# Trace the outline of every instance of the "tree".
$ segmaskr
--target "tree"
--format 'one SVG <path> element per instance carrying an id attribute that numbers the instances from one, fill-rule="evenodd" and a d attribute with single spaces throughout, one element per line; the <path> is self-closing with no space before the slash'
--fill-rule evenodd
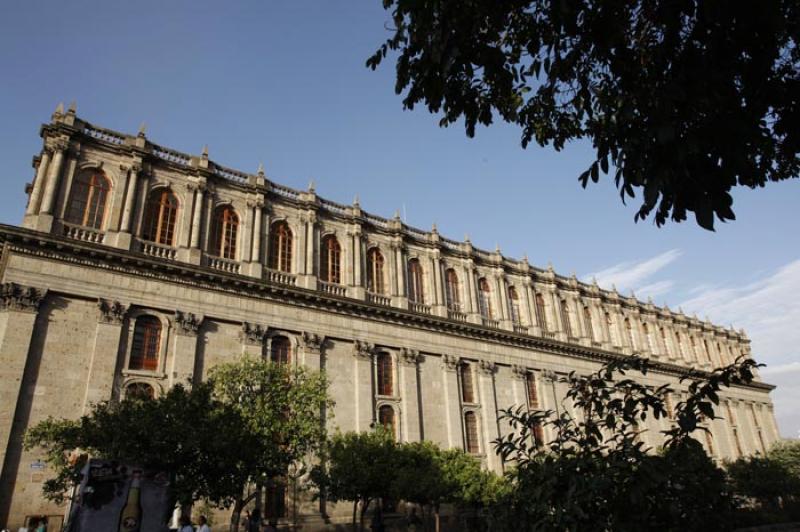
<path id="1" fill-rule="evenodd" d="M 726 469 L 737 495 L 757 501 L 760 507 L 769 511 L 780 513 L 780 510 L 800 500 L 800 442 L 779 442 L 768 451 L 765 456 L 743 457 L 726 464 Z"/>
<path id="2" fill-rule="evenodd" d="M 755 364 L 752 360 L 742 360 L 708 374 L 690 371 L 681 380 L 688 381 L 687 398 L 676 405 L 674 426 L 665 431 L 665 451 L 660 455 L 653 455 L 641 439 L 641 424 L 651 416 L 657 419 L 666 415 L 665 395 L 669 390 L 665 385 L 654 389 L 625 376 L 630 370 L 647 374 L 650 362 L 636 357 L 627 357 L 612 361 L 590 375 L 570 374 L 560 379 L 568 386 L 564 407 L 560 412 L 532 410 L 521 407 L 504 411 L 503 416 L 510 424 L 512 433 L 495 441 L 497 453 L 518 466 L 511 474 L 513 489 L 505 516 L 524 523 L 532 530 L 677 530 L 726 529 L 734 504 L 723 473 L 709 458 L 693 434 L 706 429 L 701 419 L 714 419 L 713 406 L 719 403 L 718 393 L 722 387 L 752 381 Z M 550 427 L 555 436 L 546 448 L 537 444 L 535 433 L 540 426 Z"/>
<path id="3" fill-rule="evenodd" d="M 245 494 L 246 487 L 253 485 L 259 488 L 268 482 L 292 476 L 296 478 L 305 473 L 307 460 L 320 450 L 326 438 L 324 412 L 329 412 L 333 404 L 327 393 L 327 381 L 323 373 L 310 372 L 306 369 L 249 357 L 244 357 L 235 362 L 220 364 L 211 369 L 209 377 L 216 397 L 240 416 L 246 430 L 256 442 L 239 468 L 247 473 L 241 480 L 233 506 L 230 527 L 232 532 L 237 531 L 242 509 L 259 491 Z"/>
<path id="4" fill-rule="evenodd" d="M 430 112 L 442 113 L 442 127 L 463 119 L 468 136 L 474 136 L 476 125 L 490 125 L 496 116 L 521 128 L 523 148 L 533 141 L 560 150 L 571 140 L 587 138 L 594 144 L 595 160 L 578 178 L 584 187 L 599 180 L 600 172 L 612 173 L 623 202 L 640 190 L 643 201 L 634 219 L 644 219 L 655 209 L 655 224 L 684 220 L 690 211 L 700 226 L 713 231 L 714 216 L 723 221 L 734 219 L 730 190 L 735 186 L 755 187 L 798 176 L 800 163 L 800 7 L 795 0 L 757 2 L 622 0 L 603 2 L 584 0 L 448 1 L 384 0 L 384 7 L 392 12 L 393 34 L 366 63 L 375 70 L 391 50 L 397 52 L 395 89 L 407 110 L 424 104 Z"/>
<path id="5" fill-rule="evenodd" d="M 199 499 L 206 499 L 215 506 L 225 506 L 231 503 L 241 482 L 242 471 L 239 464 L 249 461 L 246 456 L 255 443 L 236 411 L 222 404 L 213 397 L 210 384 L 198 384 L 189 390 L 178 384 L 158 399 L 127 399 L 95 405 L 90 413 L 76 420 L 47 419 L 30 428 L 25 435 L 25 449 L 41 448 L 56 475 L 42 485 L 45 498 L 61 503 L 71 488 L 80 482 L 82 469 L 89 456 L 139 465 L 168 473 L 171 477 L 170 490 L 173 497 L 182 504 L 188 505 Z"/>

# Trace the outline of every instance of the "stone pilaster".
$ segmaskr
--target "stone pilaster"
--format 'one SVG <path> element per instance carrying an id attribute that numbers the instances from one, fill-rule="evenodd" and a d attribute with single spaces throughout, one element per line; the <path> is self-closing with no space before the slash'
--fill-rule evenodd
<path id="1" fill-rule="evenodd" d="M 50 232 L 52 228 L 54 208 L 64 160 L 66 151 L 69 145 L 68 139 L 65 138 L 53 139 L 50 145 L 53 151 L 53 157 L 51 162 L 48 166 L 47 177 L 44 188 L 39 215 L 36 226 L 37 231 Z"/>
<path id="2" fill-rule="evenodd" d="M 406 286 L 406 277 L 407 267 L 402 239 L 399 237 L 391 242 L 391 247 L 393 254 L 395 281 L 393 284 L 395 288 L 395 292 L 392 298 L 392 305 L 401 308 L 408 308 L 409 304 Z"/>
<path id="3" fill-rule="evenodd" d="M 460 359 L 456 356 L 444 354 L 441 359 L 443 390 L 443 400 L 447 430 L 448 448 L 459 448 L 463 449 L 463 443 L 462 418 L 460 394 L 458 379 L 458 370 Z"/>
<path id="4" fill-rule="evenodd" d="M 264 223 L 263 210 L 264 205 L 263 198 L 259 197 L 253 202 L 254 213 L 252 230 L 253 231 L 251 251 L 249 258 L 249 275 L 256 278 L 261 278 L 263 273 L 262 248 L 262 228 Z M 247 246 L 247 240 L 244 245 Z"/>
<path id="5" fill-rule="evenodd" d="M 0 469 L 4 461 L 8 446 L 15 413 L 20 394 L 23 377 L 39 308 L 46 294 L 46 291 L 13 283 L 0 284 Z"/>
<path id="6" fill-rule="evenodd" d="M 47 169 L 51 159 L 51 153 L 49 149 L 45 148 L 42 153 L 37 168 L 37 170 L 28 204 L 26 210 L 26 215 L 34 215 L 38 213 L 40 207 L 41 199 L 44 188 L 47 173 Z"/>
<path id="7" fill-rule="evenodd" d="M 374 346 L 367 342 L 356 340 L 353 345 L 354 369 L 354 382 L 353 382 L 356 431 L 369 431 L 375 424 L 374 406 L 373 363 Z"/>
<path id="8" fill-rule="evenodd" d="M 402 348 L 399 353 L 399 385 L 403 404 L 402 415 L 403 440 L 410 442 L 422 440 L 422 423 L 418 381 L 419 377 L 418 370 L 418 364 L 423 358 L 417 350 Z"/>
<path id="9" fill-rule="evenodd" d="M 122 329 L 128 307 L 118 301 L 111 301 L 103 299 L 98 299 L 98 319 L 93 348 L 89 364 L 87 381 L 83 404 L 83 414 L 89 413 L 92 405 L 112 399 L 116 364 L 118 359 L 121 342 Z"/>
<path id="10" fill-rule="evenodd" d="M 494 362 L 482 360 L 478 364 L 480 401 L 483 435 L 482 450 L 486 456 L 488 469 L 497 472 L 502 472 L 503 464 L 499 456 L 493 451 L 492 442 L 499 437 L 497 405 L 495 386 L 495 375 L 498 369 Z"/>
<path id="11" fill-rule="evenodd" d="M 117 247 L 124 249 L 130 249 L 132 238 L 132 228 L 134 216 L 134 211 L 136 203 L 137 186 L 139 174 L 142 169 L 140 163 L 136 162 L 128 168 L 128 178 L 119 228 L 119 232 L 117 236 Z"/>
<path id="12" fill-rule="evenodd" d="M 172 363 L 172 371 L 169 377 L 171 385 L 178 383 L 188 385 L 193 382 L 196 360 L 198 332 L 204 318 L 191 313 L 178 310 L 174 315 L 175 330 Z"/>
<path id="13" fill-rule="evenodd" d="M 267 329 L 263 325 L 247 322 L 243 322 L 240 331 L 240 339 L 242 343 L 244 355 L 260 358 L 264 355 L 264 347 L 267 333 Z"/>
<path id="14" fill-rule="evenodd" d="M 300 337 L 300 341 L 303 352 L 303 365 L 315 372 L 324 369 L 323 350 L 325 341 L 325 337 L 321 335 L 309 332 L 303 332 Z"/>

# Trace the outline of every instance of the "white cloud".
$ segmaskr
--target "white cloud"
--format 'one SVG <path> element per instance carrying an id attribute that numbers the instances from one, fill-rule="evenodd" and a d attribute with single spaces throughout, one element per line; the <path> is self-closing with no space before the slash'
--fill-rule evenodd
<path id="1" fill-rule="evenodd" d="M 720 286 L 702 290 L 681 305 L 688 313 L 695 312 L 709 316 L 713 322 L 721 324 L 732 324 L 737 328 L 744 328 L 751 340 L 754 360 L 768 364 L 761 372 L 764 380 L 778 386 L 773 395 L 776 414 L 783 435 L 797 437 L 800 430 L 800 374 L 800 320 L 800 260 L 796 260 L 785 265 L 763 278 L 744 286 Z"/>
<path id="2" fill-rule="evenodd" d="M 639 287 L 635 289 L 636 295 L 641 298 L 644 297 L 656 297 L 670 291 L 675 285 L 674 281 L 670 280 L 662 280 Z"/>
<path id="3" fill-rule="evenodd" d="M 614 284 L 620 292 L 629 292 L 630 290 L 643 291 L 648 287 L 651 291 L 650 295 L 656 295 L 664 292 L 673 286 L 672 281 L 661 281 L 653 283 L 648 283 L 642 286 L 648 279 L 680 257 L 683 253 L 678 249 L 672 249 L 651 258 L 637 262 L 633 261 L 624 262 L 586 276 L 589 279 L 596 278 L 599 285 L 609 290 Z"/>

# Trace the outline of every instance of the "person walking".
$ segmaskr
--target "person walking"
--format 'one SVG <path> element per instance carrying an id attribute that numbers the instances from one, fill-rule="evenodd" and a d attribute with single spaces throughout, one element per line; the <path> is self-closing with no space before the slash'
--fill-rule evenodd
<path id="1" fill-rule="evenodd" d="M 178 531 L 181 532 L 195 532 L 191 524 L 191 519 L 185 514 L 181 516 L 179 523 L 180 525 Z"/>
<path id="2" fill-rule="evenodd" d="M 199 526 L 196 532 L 211 532 L 211 530 L 207 523 L 207 519 L 205 515 L 201 515 L 199 518 Z"/>

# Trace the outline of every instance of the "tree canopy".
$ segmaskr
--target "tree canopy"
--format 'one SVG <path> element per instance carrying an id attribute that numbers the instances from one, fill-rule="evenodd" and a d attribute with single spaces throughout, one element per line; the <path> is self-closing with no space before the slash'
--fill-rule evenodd
<path id="1" fill-rule="evenodd" d="M 713 230 L 715 216 L 722 221 L 735 219 L 730 191 L 735 186 L 757 187 L 798 176 L 800 163 L 800 5 L 794 0 L 772 0 L 765 2 L 729 2 L 721 0 L 685 0 L 665 3 L 657 0 L 511 0 L 384 0 L 384 7 L 391 12 L 393 34 L 366 63 L 373 70 L 392 52 L 396 52 L 396 93 L 404 95 L 403 104 L 408 110 L 424 104 L 431 112 L 443 114 L 439 125 L 445 126 L 463 119 L 467 135 L 474 136 L 477 124 L 490 125 L 496 117 L 521 127 L 523 147 L 532 141 L 561 150 L 569 141 L 585 138 L 592 142 L 596 158 L 578 178 L 583 186 L 598 181 L 601 173 L 612 174 L 623 202 L 639 192 L 642 200 L 634 219 L 645 219 L 654 211 L 655 224 L 683 220 L 692 212 L 700 226 Z"/>

